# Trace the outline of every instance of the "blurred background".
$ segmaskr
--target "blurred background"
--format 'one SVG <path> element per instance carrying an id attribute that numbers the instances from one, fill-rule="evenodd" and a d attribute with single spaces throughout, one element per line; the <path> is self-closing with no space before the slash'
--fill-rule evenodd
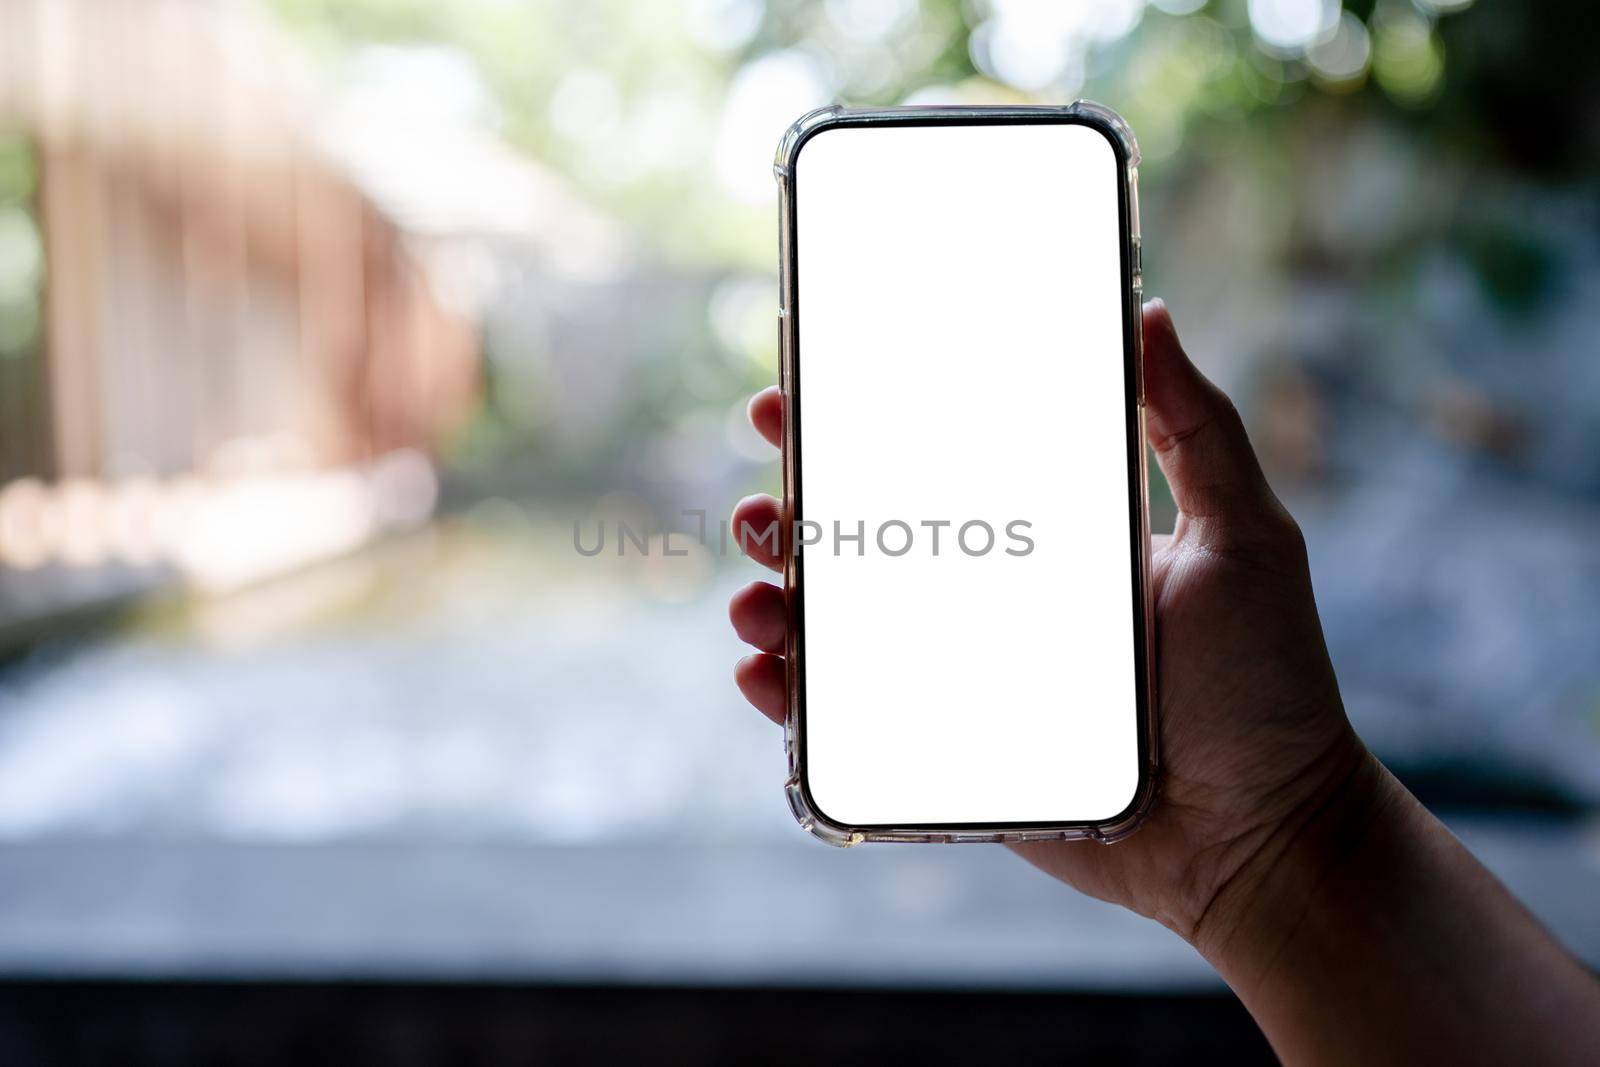
<path id="1" fill-rule="evenodd" d="M 1590 964 L 1600 963 L 1600 450 L 1600 42 L 1585 4 L 1450 0 L 468 0 L 0 0 L 0 1051 L 8 1061 L 263 1062 L 292 1044 L 300 1062 L 506 1062 L 529 1049 L 567 1055 L 605 1039 L 684 1059 L 727 1057 L 788 1034 L 790 1054 L 923 1044 L 935 1059 L 981 1031 L 986 1048 L 1154 1057 L 1211 1043 L 1249 1060 L 1264 1049 L 1201 960 L 1161 928 L 1070 894 L 990 849 L 823 850 L 796 830 L 781 798 L 781 739 L 734 692 L 724 598 L 757 568 L 701 549 L 663 557 L 658 535 L 719 519 L 743 493 L 778 488 L 776 458 L 744 424 L 745 397 L 777 376 L 774 148 L 788 122 L 820 104 L 1103 101 L 1128 117 L 1140 140 L 1147 291 L 1167 298 L 1196 360 L 1237 398 L 1272 479 L 1305 527 L 1326 631 L 1351 715 L 1368 743 Z M 575 553 L 574 523 L 624 522 L 658 536 L 650 554 Z M 794 1024 L 796 1011 L 877 1021 L 841 1028 Z M 1154 527 L 1169 528 L 1173 506 L 1156 475 Z"/>

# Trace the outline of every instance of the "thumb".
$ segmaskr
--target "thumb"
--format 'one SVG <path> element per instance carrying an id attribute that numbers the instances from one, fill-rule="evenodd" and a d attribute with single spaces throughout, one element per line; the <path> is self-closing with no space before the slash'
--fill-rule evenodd
<path id="1" fill-rule="evenodd" d="M 1206 529 L 1216 530 L 1250 524 L 1258 518 L 1283 516 L 1282 509 L 1268 487 L 1237 410 L 1225 394 L 1201 374 L 1183 351 L 1167 306 L 1159 298 L 1143 306 L 1143 350 L 1148 437 L 1159 464 L 1170 485 L 1179 510 Z"/>

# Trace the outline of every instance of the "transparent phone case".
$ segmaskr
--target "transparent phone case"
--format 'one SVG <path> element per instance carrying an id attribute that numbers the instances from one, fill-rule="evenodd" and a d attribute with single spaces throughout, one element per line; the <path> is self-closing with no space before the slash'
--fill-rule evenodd
<path id="1" fill-rule="evenodd" d="M 785 132 L 777 151 L 774 169 L 780 193 L 780 306 L 781 382 L 784 404 L 783 483 L 786 515 L 794 517 L 795 459 L 791 392 L 798 349 L 797 286 L 794 252 L 795 204 L 794 166 L 800 149 L 809 137 L 826 127 L 893 124 L 1074 122 L 1099 128 L 1113 143 L 1123 161 L 1124 275 L 1128 282 L 1126 338 L 1131 355 L 1137 426 L 1139 502 L 1139 577 L 1142 608 L 1142 647 L 1136 650 L 1143 704 L 1139 714 L 1140 784 L 1130 808 L 1111 820 L 1091 823 L 952 827 L 946 829 L 853 827 L 830 821 L 810 801 L 804 782 L 804 723 L 800 712 L 799 579 L 794 551 L 785 544 L 785 580 L 790 616 L 787 651 L 787 710 L 783 734 L 789 772 L 784 792 L 800 826 L 828 844 L 846 848 L 867 841 L 936 843 L 1041 841 L 1087 839 L 1109 844 L 1133 834 L 1155 803 L 1159 773 L 1157 705 L 1154 683 L 1154 643 L 1150 585 L 1150 563 L 1141 326 L 1142 263 L 1137 194 L 1138 147 L 1129 125 L 1110 108 L 1082 99 L 1068 106 L 947 106 L 867 108 L 825 107 L 802 116 Z"/>

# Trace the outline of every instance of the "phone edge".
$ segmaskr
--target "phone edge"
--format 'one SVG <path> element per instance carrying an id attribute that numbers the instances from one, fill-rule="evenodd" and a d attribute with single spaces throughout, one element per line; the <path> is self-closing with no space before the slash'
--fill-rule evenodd
<path id="1" fill-rule="evenodd" d="M 832 105 L 804 114 L 785 131 L 777 150 L 773 171 L 779 187 L 779 282 L 780 386 L 783 414 L 782 457 L 783 502 L 780 541 L 783 553 L 787 625 L 784 743 L 788 773 L 784 792 L 799 826 L 830 845 L 846 847 L 865 842 L 953 843 L 1094 840 L 1109 844 L 1135 833 L 1154 806 L 1160 779 L 1159 714 L 1155 678 L 1155 641 L 1151 571 L 1142 324 L 1142 244 L 1137 195 L 1138 145 L 1130 127 L 1114 110 L 1091 101 L 1079 100 L 1070 105 L 960 106 L 854 108 Z M 1108 137 L 1121 161 L 1122 271 L 1125 282 L 1125 394 L 1133 400 L 1129 428 L 1131 506 L 1138 516 L 1129 528 L 1136 539 L 1135 656 L 1139 682 L 1139 778 L 1129 807 L 1107 819 L 1084 823 L 913 824 L 902 826 L 851 826 L 828 818 L 813 801 L 807 784 L 804 752 L 803 563 L 792 542 L 798 472 L 798 294 L 795 165 L 804 143 L 824 129 L 840 126 L 1020 123 L 1042 118 L 1050 121 L 1090 125 Z"/>

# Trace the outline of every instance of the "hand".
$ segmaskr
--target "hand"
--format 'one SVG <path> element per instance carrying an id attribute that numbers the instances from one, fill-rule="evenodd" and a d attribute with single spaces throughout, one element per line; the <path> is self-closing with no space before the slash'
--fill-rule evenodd
<path id="1" fill-rule="evenodd" d="M 1600 1063 L 1600 986 L 1362 746 L 1346 719 L 1318 620 L 1302 536 L 1265 482 L 1238 415 L 1229 400 L 1188 362 L 1163 304 L 1144 307 L 1145 381 L 1150 441 L 1180 509 L 1174 533 L 1154 539 L 1152 569 L 1162 768 L 1159 801 L 1138 833 L 1109 847 L 1084 841 L 1028 843 L 1015 850 L 1071 886 L 1160 920 L 1195 945 L 1241 997 L 1285 1063 Z M 739 662 L 736 680 L 749 701 L 776 722 L 784 716 L 784 591 L 759 581 L 735 594 L 729 612 L 739 637 L 762 651 Z M 757 495 L 736 506 L 733 528 L 763 531 L 780 516 L 777 500 Z M 781 397 L 770 388 L 751 401 L 752 423 L 773 444 L 780 442 Z M 782 563 L 770 545 L 741 544 L 747 553 L 776 570 Z"/>
<path id="2" fill-rule="evenodd" d="M 1016 846 L 1016 850 L 1045 871 L 1093 896 L 1127 905 L 1195 941 L 1222 888 L 1247 876 L 1252 864 L 1267 861 L 1326 798 L 1335 795 L 1369 758 L 1347 723 L 1319 625 L 1301 533 L 1265 482 L 1238 415 L 1227 397 L 1201 375 L 1183 353 L 1165 305 L 1154 301 L 1144 308 L 1145 374 L 1150 440 L 1180 511 L 1174 533 L 1154 538 L 1152 571 L 1162 762 L 1161 796 L 1144 826 L 1129 839 L 1109 847 L 1087 842 L 1042 842 Z M 760 650 L 736 667 L 737 684 L 755 707 L 780 724 L 785 712 L 784 647 L 786 615 L 782 588 L 756 581 L 733 596 L 729 615 L 739 637 Z M 776 446 L 781 440 L 782 397 L 772 387 L 753 398 L 749 414 L 756 429 Z M 764 530 L 779 517 L 779 501 L 764 495 L 742 500 L 733 514 L 734 529 Z M 771 543 L 741 545 L 764 565 L 781 572 L 782 558 Z"/>

